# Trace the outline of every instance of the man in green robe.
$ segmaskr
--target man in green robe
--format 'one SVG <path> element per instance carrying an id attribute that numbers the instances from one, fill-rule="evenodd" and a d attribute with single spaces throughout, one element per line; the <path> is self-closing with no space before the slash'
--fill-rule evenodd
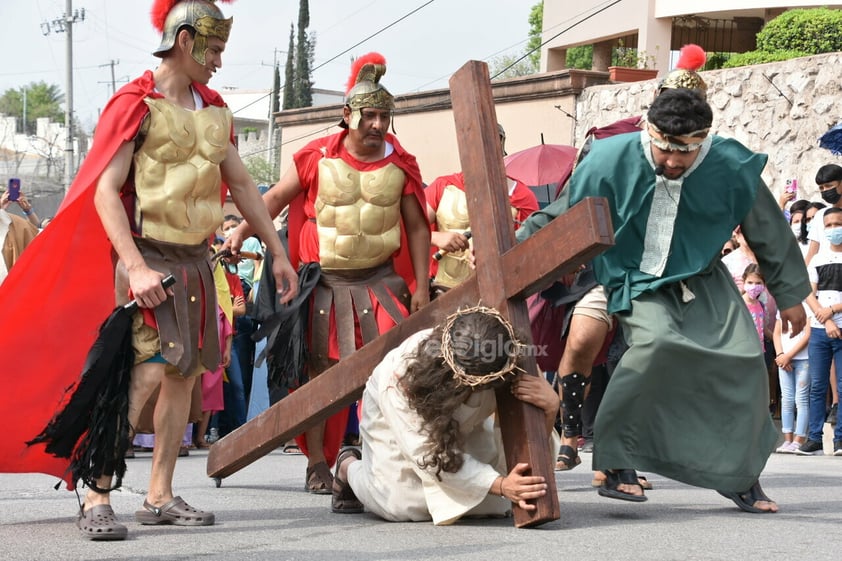
<path id="1" fill-rule="evenodd" d="M 785 328 L 799 334 L 806 320 L 801 302 L 811 290 L 802 256 L 774 199 L 760 176 L 768 157 L 751 152 L 739 142 L 709 134 L 712 118 L 711 108 L 696 90 L 678 89 L 664 91 L 651 105 L 644 130 L 596 141 L 559 200 L 531 216 L 516 233 L 523 240 L 585 197 L 607 197 L 615 234 L 615 245 L 594 260 L 594 271 L 607 293 L 609 313 L 617 316 L 629 347 L 613 375 L 596 418 L 593 468 L 607 473 L 600 495 L 632 501 L 646 501 L 632 466 L 700 487 L 715 489 L 747 512 L 777 512 L 777 505 L 762 492 L 758 478 L 778 438 L 770 415 L 767 376 L 763 354 L 751 316 L 720 257 L 721 248 L 738 225 L 753 250 L 780 309 Z"/>

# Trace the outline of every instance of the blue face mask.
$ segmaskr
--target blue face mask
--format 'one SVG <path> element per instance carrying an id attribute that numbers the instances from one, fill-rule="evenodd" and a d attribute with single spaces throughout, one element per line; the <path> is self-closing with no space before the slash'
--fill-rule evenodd
<path id="1" fill-rule="evenodd" d="M 842 227 L 835 227 L 833 228 L 829 228 L 825 230 L 825 237 L 829 240 L 832 245 L 837 245 L 842 244 Z"/>

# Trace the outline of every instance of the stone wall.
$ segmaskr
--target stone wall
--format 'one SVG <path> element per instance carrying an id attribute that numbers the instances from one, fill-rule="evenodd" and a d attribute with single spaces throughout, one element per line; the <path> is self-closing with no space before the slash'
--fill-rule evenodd
<path id="1" fill-rule="evenodd" d="M 737 139 L 754 151 L 769 154 L 769 161 L 762 175 L 775 196 L 780 195 L 788 178 L 797 178 L 799 189 L 798 198 L 820 200 L 814 179 L 818 167 L 828 163 L 842 164 L 842 158 L 818 147 L 818 138 L 842 119 L 842 100 L 839 72 L 842 53 L 830 53 L 776 63 L 712 71 L 701 73 L 708 86 L 708 99 L 714 111 L 713 130 L 720 135 Z M 576 144 L 580 144 L 587 130 L 593 126 L 602 126 L 632 115 L 644 113 L 653 98 L 657 80 L 642 82 L 589 87 L 582 93 L 577 104 Z"/>

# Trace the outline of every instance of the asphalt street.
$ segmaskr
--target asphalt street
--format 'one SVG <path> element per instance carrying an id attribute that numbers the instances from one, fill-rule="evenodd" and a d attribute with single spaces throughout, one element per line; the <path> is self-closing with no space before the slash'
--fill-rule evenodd
<path id="1" fill-rule="evenodd" d="M 713 491 L 695 488 L 652 474 L 646 474 L 655 487 L 646 503 L 638 504 L 602 498 L 591 487 L 590 454 L 583 454 L 583 464 L 569 472 L 555 472 L 562 518 L 535 529 L 515 529 L 511 519 L 467 520 L 446 528 L 427 523 L 388 523 L 370 514 L 346 515 L 330 513 L 330 496 L 304 493 L 305 458 L 278 450 L 218 483 L 205 475 L 207 452 L 195 451 L 177 463 L 175 491 L 196 507 L 217 513 L 215 527 L 141 526 L 134 521 L 134 511 L 142 507 L 152 453 L 140 452 L 130 462 L 123 488 L 111 498 L 119 520 L 130 528 L 126 542 L 91 542 L 82 539 L 74 523 L 78 507 L 75 493 L 54 489 L 56 478 L 37 474 L 0 474 L 0 558 L 8 561 L 145 560 L 342 561 L 538 559 L 633 560 L 838 560 L 842 549 L 842 457 L 772 454 L 761 479 L 765 492 L 781 506 L 777 515 L 746 514 Z M 830 425 L 825 425 L 825 450 L 831 455 Z"/>
<path id="2" fill-rule="evenodd" d="M 387 523 L 370 514 L 340 515 L 329 512 L 330 496 L 308 494 L 303 490 L 305 458 L 276 451 L 222 481 L 220 487 L 206 476 L 206 452 L 194 452 L 178 461 L 175 478 L 176 491 L 195 507 L 216 512 L 216 526 L 198 528 L 142 526 L 135 522 L 133 512 L 142 506 L 152 453 L 140 453 L 130 461 L 123 489 L 112 496 L 118 519 L 129 527 L 129 538 L 122 542 L 90 542 L 82 539 L 74 523 L 78 505 L 74 492 L 53 489 L 56 478 L 37 474 L 0 474 L 0 558 L 9 561 L 116 560 L 328 560 L 332 561 L 560 559 L 595 560 L 838 560 L 842 551 L 842 456 L 805 457 L 773 454 L 761 479 L 766 493 L 779 502 L 780 512 L 773 515 L 746 514 L 713 491 L 691 487 L 653 474 L 646 474 L 655 487 L 646 503 L 638 504 L 602 498 L 591 488 L 590 455 L 584 453 L 582 465 L 569 472 L 556 472 L 562 518 L 536 529 L 514 529 L 511 519 L 463 521 L 449 527 L 435 527 L 430 523 Z"/>

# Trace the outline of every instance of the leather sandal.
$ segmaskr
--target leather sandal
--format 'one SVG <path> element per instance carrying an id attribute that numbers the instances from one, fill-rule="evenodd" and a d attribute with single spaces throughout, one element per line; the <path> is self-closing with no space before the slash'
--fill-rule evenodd
<path id="1" fill-rule="evenodd" d="M 136 511 L 135 516 L 137 522 L 143 525 L 159 525 L 170 524 L 178 526 L 206 526 L 213 525 L 216 517 L 213 513 L 201 511 L 190 506 L 179 495 L 162 506 L 157 507 L 145 500 L 142 510 Z"/>
<path id="2" fill-rule="evenodd" d="M 95 541 L 116 540 L 124 540 L 127 535 L 127 527 L 117 522 L 115 514 L 111 506 L 107 504 L 101 504 L 92 507 L 88 511 L 84 511 L 84 507 L 81 508 L 77 518 L 76 524 L 84 538 Z"/>
<path id="3" fill-rule="evenodd" d="M 560 447 L 557 457 L 557 462 L 555 468 L 556 471 L 566 471 L 571 470 L 581 464 L 581 460 L 576 449 L 568 445 L 564 445 Z"/>
<path id="4" fill-rule="evenodd" d="M 348 482 L 339 477 L 339 470 L 340 466 L 345 459 L 352 456 L 361 461 L 361 454 L 359 450 L 355 448 L 347 448 L 338 455 L 335 472 L 332 485 L 332 495 L 331 508 L 332 512 L 345 514 L 360 513 L 364 512 L 364 506 L 356 496 Z"/>
<path id="5" fill-rule="evenodd" d="M 603 471 L 598 471 L 594 473 L 594 475 L 592 480 L 591 487 L 598 488 L 602 486 L 605 480 L 605 475 Z M 654 485 L 648 481 L 647 477 L 642 475 L 638 475 L 638 482 L 644 491 L 654 489 Z"/>
<path id="6" fill-rule="evenodd" d="M 764 501 L 774 503 L 772 499 L 765 495 L 758 480 L 753 486 L 746 491 L 742 493 L 717 491 L 721 496 L 730 499 L 743 511 L 751 513 L 773 513 L 774 511 L 756 508 L 754 504 L 759 501 Z"/>
<path id="7" fill-rule="evenodd" d="M 328 466 L 325 462 L 319 462 L 311 466 L 306 469 L 305 489 L 309 492 L 315 494 L 332 494 L 332 489 L 333 477 Z"/>
<path id="8" fill-rule="evenodd" d="M 643 488 L 634 469 L 621 469 L 619 470 L 604 470 L 606 478 L 602 485 L 598 490 L 598 494 L 605 497 L 634 502 L 643 502 L 649 499 L 644 495 L 633 495 L 619 490 L 619 485 L 635 485 Z"/>

